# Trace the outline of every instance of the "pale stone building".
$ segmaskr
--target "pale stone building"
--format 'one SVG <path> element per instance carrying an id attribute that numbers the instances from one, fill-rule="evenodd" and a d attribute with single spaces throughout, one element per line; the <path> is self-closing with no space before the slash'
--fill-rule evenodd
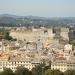
<path id="1" fill-rule="evenodd" d="M 69 40 L 69 28 L 61 28 L 60 36 L 64 39 L 67 40 Z"/>
<path id="2" fill-rule="evenodd" d="M 14 54 L 4 53 L 0 53 L 0 71 L 4 71 L 3 70 L 4 67 L 9 68 L 13 71 L 15 71 L 18 66 L 22 66 L 30 70 L 37 65 L 41 63 L 40 62 L 36 60 L 33 60 L 29 57 L 30 55 L 29 56 L 25 55 L 24 56 L 22 52 L 22 54 L 18 53 L 20 54 Z"/>
<path id="3" fill-rule="evenodd" d="M 12 36 L 12 37 L 17 39 L 20 40 L 33 41 L 37 41 L 39 39 L 44 42 L 45 41 L 48 39 L 53 39 L 54 33 L 53 35 L 52 28 L 50 29 L 43 29 L 39 28 L 41 29 L 26 29 L 22 31 L 23 30 L 20 30 L 16 31 L 18 30 L 10 31 L 10 36 Z"/>
<path id="4" fill-rule="evenodd" d="M 55 69 L 53 70 L 57 69 L 63 72 L 65 72 L 67 70 L 75 70 L 75 60 L 65 60 L 67 59 L 60 57 L 62 58 L 57 59 L 53 62 L 51 64 L 51 68 L 52 70 Z"/>
<path id="5" fill-rule="evenodd" d="M 67 52 L 68 52 L 72 51 L 72 47 L 73 48 L 71 44 L 66 44 L 64 47 L 64 51 Z"/>

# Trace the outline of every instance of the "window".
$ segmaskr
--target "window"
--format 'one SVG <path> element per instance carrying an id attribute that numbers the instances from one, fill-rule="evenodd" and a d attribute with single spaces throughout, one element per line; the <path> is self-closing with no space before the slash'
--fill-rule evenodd
<path id="1" fill-rule="evenodd" d="M 15 62 L 14 62 L 15 64 L 17 63 Z"/>

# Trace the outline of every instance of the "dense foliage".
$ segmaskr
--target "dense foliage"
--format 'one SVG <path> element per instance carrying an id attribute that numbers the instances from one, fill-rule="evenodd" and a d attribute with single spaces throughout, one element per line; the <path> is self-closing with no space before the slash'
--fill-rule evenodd
<path id="1" fill-rule="evenodd" d="M 3 39 L 8 40 L 12 40 L 12 38 L 9 34 L 9 31 L 4 29 L 3 27 L 1 30 L 0 28 L 0 38 Z"/>

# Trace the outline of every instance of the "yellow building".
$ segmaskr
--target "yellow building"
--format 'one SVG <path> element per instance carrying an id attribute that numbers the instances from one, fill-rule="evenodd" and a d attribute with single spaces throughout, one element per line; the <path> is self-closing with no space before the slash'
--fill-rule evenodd
<path id="1" fill-rule="evenodd" d="M 63 72 L 67 70 L 75 70 L 75 61 L 73 60 L 67 60 L 64 58 L 60 58 L 58 59 L 57 59 L 53 62 L 51 64 L 51 69 L 55 69 L 53 70 L 57 69 Z"/>
<path id="2" fill-rule="evenodd" d="M 34 67 L 39 64 L 39 62 L 32 60 L 29 58 L 24 58 L 23 56 L 19 55 L 11 55 L 7 53 L 3 54 L 5 53 L 1 53 L 0 56 L 0 71 L 4 71 L 3 70 L 4 67 L 9 68 L 13 71 L 15 71 L 18 66 L 22 66 L 30 70 Z"/>

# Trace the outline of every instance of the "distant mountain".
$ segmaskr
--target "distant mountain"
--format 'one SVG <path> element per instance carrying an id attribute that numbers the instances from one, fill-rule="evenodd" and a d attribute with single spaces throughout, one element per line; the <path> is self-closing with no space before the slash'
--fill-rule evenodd
<path id="1" fill-rule="evenodd" d="M 18 18 L 18 16 L 9 14 L 1 14 L 0 17 L 7 17 Z"/>
<path id="2" fill-rule="evenodd" d="M 19 16 L 8 14 L 3 14 L 1 15 L 0 16 L 0 23 L 13 23 L 13 24 L 26 23 L 24 22 L 29 23 L 27 22 L 31 23 L 31 21 L 38 21 L 36 22 L 40 21 L 39 22 L 47 19 L 44 17 L 32 16 Z"/>
<path id="3" fill-rule="evenodd" d="M 55 17 L 49 18 L 36 16 L 19 16 L 8 14 L 1 14 L 0 17 L 0 23 L 9 24 L 13 24 L 17 25 L 15 24 L 29 25 L 35 25 L 33 26 L 37 25 L 48 26 L 53 25 L 51 26 L 61 25 L 74 24 L 75 26 L 75 17 L 62 17 L 64 18 L 60 17 Z"/>

